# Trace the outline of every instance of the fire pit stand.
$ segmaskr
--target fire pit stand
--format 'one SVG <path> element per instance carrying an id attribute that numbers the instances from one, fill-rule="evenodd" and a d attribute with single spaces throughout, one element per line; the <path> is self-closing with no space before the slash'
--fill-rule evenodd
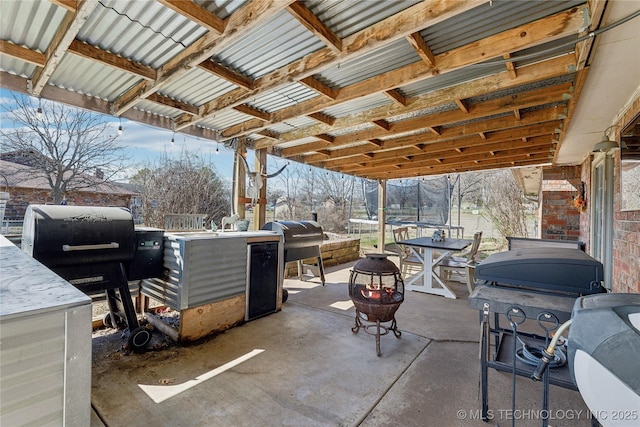
<path id="1" fill-rule="evenodd" d="M 398 329 L 395 314 L 404 299 L 404 284 L 399 271 L 395 264 L 387 259 L 385 254 L 367 254 L 365 259 L 358 261 L 351 272 L 349 283 L 349 295 L 356 309 L 355 322 L 352 332 L 356 335 L 361 328 L 367 333 L 376 337 L 376 347 L 377 355 L 381 357 L 380 342 L 380 337 L 392 331 L 398 339 L 402 332 Z M 388 327 L 382 324 L 387 322 L 392 322 Z"/>

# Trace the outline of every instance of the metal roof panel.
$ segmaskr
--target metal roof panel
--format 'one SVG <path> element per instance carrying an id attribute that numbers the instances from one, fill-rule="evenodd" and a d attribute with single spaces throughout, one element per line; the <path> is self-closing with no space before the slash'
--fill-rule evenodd
<path id="1" fill-rule="evenodd" d="M 66 10 L 47 1 L 3 1 L 1 3 L 0 24 L 0 40 L 9 40 L 16 44 L 36 51 L 43 52 L 48 48 L 60 25 L 65 16 Z"/>
<path id="2" fill-rule="evenodd" d="M 323 113 L 336 118 L 347 116 L 382 106 L 391 104 L 392 102 L 389 98 L 384 95 L 379 93 L 377 93 L 340 104 L 323 110 Z"/>
<path id="3" fill-rule="evenodd" d="M 176 80 L 162 87 L 160 93 L 171 98 L 197 106 L 201 106 L 205 103 L 237 88 L 237 86 L 203 69 L 197 67 L 192 69 Z"/>
<path id="4" fill-rule="evenodd" d="M 270 113 L 284 108 L 293 106 L 307 100 L 315 98 L 320 95 L 316 92 L 299 83 L 293 83 L 282 88 L 259 95 L 247 103 L 253 107 Z"/>

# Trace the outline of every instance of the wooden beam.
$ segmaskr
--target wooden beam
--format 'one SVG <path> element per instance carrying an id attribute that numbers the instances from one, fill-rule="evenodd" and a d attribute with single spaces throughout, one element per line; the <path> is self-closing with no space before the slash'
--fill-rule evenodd
<path id="1" fill-rule="evenodd" d="M 465 113 L 469 113 L 469 109 L 465 101 L 461 99 L 455 99 L 454 101 L 459 108 L 459 109 Z"/>
<path id="2" fill-rule="evenodd" d="M 401 94 L 399 90 L 395 89 L 391 89 L 389 90 L 383 91 L 383 95 L 384 94 L 397 104 L 404 107 L 407 106 L 407 101 L 405 97 Z"/>
<path id="3" fill-rule="evenodd" d="M 507 62 L 506 61 L 505 66 L 509 74 L 509 75 L 512 79 L 516 79 L 517 75 L 514 63 L 512 62 Z M 511 54 L 506 52 L 503 56 L 504 59 L 509 59 L 511 58 Z"/>
<path id="4" fill-rule="evenodd" d="M 57 31 L 44 54 L 45 56 L 45 63 L 43 67 L 36 69 L 30 80 L 30 93 L 34 96 L 40 96 L 41 92 L 62 59 L 69 46 L 72 42 L 98 3 L 98 0 L 83 0 L 78 2 L 78 6 L 75 12 L 67 12 L 59 26 Z"/>
<path id="5" fill-rule="evenodd" d="M 383 120 L 375 120 L 371 122 L 373 123 L 373 124 L 383 130 L 388 131 L 390 130 L 390 125 L 387 121 Z"/>
<path id="6" fill-rule="evenodd" d="M 575 33 L 583 25 L 585 6 L 583 5 L 501 33 L 438 55 L 437 59 L 439 73 L 444 73 L 485 61 L 492 57 L 501 57 L 505 51 L 520 50 Z M 278 123 L 303 114 L 323 110 L 329 107 L 396 87 L 424 80 L 434 76 L 431 68 L 420 61 L 395 70 L 343 88 L 336 99 L 332 101 L 312 99 L 275 112 L 272 123 Z M 227 129 L 222 133 L 225 138 L 239 136 L 238 132 L 249 133 L 260 130 L 259 123 L 237 125 Z M 217 100 L 213 103 L 207 103 L 207 111 L 214 106 L 218 108 L 231 101 L 232 96 L 225 97 L 222 104 Z M 258 88 L 264 84 L 257 81 Z M 553 25 L 558 31 L 551 30 Z"/>
<path id="7" fill-rule="evenodd" d="M 428 129 L 428 130 L 434 134 L 434 135 L 439 136 L 441 135 L 442 129 L 440 126 L 431 126 L 426 128 Z"/>
<path id="8" fill-rule="evenodd" d="M 299 81 L 299 82 L 332 100 L 336 99 L 339 93 L 339 90 L 333 89 L 327 86 L 313 77 L 307 77 Z"/>
<path id="9" fill-rule="evenodd" d="M 225 21 L 220 18 L 195 2 L 182 0 L 155 0 L 183 16 L 214 33 L 219 35 L 223 33 L 225 29 Z"/>
<path id="10" fill-rule="evenodd" d="M 0 53 L 11 57 L 31 64 L 36 66 L 43 67 L 45 63 L 45 56 L 44 54 L 15 44 L 9 41 L 4 40 L 0 40 Z"/>
<path id="11" fill-rule="evenodd" d="M 52 3 L 56 5 L 64 8 L 68 11 L 74 13 L 76 12 L 77 4 L 77 0 L 48 0 Z"/>
<path id="12" fill-rule="evenodd" d="M 266 122 L 269 122 L 272 116 L 268 113 L 257 109 L 245 104 L 233 107 L 234 109 L 245 114 L 250 115 Z"/>
<path id="13" fill-rule="evenodd" d="M 318 113 L 313 113 L 308 115 L 308 117 L 331 126 L 335 123 L 335 118 L 320 112 L 316 112 Z"/>
<path id="14" fill-rule="evenodd" d="M 520 110 L 518 109 L 516 109 L 512 112 L 514 112 L 514 117 L 517 119 L 515 120 L 520 120 L 521 115 L 520 114 Z"/>
<path id="15" fill-rule="evenodd" d="M 468 120 L 490 116 L 501 113 L 510 112 L 515 108 L 526 108 L 549 103 L 568 100 L 571 96 L 571 82 L 551 87 L 525 92 L 515 96 L 507 96 L 476 104 L 469 107 L 468 113 L 458 110 L 452 110 L 402 121 L 393 124 L 388 131 L 371 128 L 335 137 L 333 142 L 335 147 L 357 143 L 376 138 L 384 138 L 392 134 L 404 133 L 422 129 L 432 126 L 440 126 Z M 314 142 L 301 145 L 309 147 L 309 151 L 314 151 Z"/>
<path id="16" fill-rule="evenodd" d="M 380 150 L 394 150 L 401 149 L 418 144 L 423 144 L 422 150 L 426 152 L 436 149 L 446 149 L 466 144 L 466 146 L 486 143 L 483 139 L 478 136 L 478 132 L 489 132 L 504 131 L 522 126 L 535 125 L 539 123 L 552 122 L 554 126 L 559 119 L 560 114 L 555 106 L 524 113 L 521 122 L 515 121 L 512 117 L 505 116 L 465 125 L 452 126 L 443 131 L 441 138 L 426 133 L 392 138 L 381 142 Z M 345 158 L 375 151 L 367 144 L 356 146 L 332 150 L 331 159 Z M 306 157 L 307 163 L 314 163 L 318 160 L 312 155 Z M 538 132 L 538 128 L 526 130 L 532 134 Z M 520 136 L 507 134 L 506 137 L 513 139 Z M 288 157 L 287 149 L 283 149 L 283 156 Z M 497 137 L 490 134 L 484 139 Z M 548 128 L 543 128 L 542 131 L 549 132 Z"/>
<path id="17" fill-rule="evenodd" d="M 407 36 L 407 39 L 419 55 L 428 66 L 433 68 L 436 67 L 436 60 L 433 54 L 427 44 L 422 37 L 418 31 Z"/>
<path id="18" fill-rule="evenodd" d="M 159 70 L 158 77 L 155 82 L 146 82 L 134 86 L 113 102 L 112 110 L 114 115 L 118 115 L 131 108 L 139 101 L 160 90 L 163 86 L 175 81 L 191 70 L 195 66 L 210 58 L 214 53 L 227 47 L 241 38 L 257 26 L 266 21 L 286 7 L 292 0 L 261 0 L 248 2 L 226 19 L 225 33 L 219 35 L 209 32 L 193 43 L 169 61 Z M 245 93 L 245 89 L 240 89 L 231 92 L 236 94 Z M 245 101 L 236 104 L 241 104 L 250 99 L 248 97 Z M 229 96 L 228 92 L 225 96 Z"/>
<path id="19" fill-rule="evenodd" d="M 197 115 L 200 110 L 196 106 L 175 100 L 157 93 L 155 93 L 147 98 L 150 101 L 163 105 L 178 109 L 192 115 Z"/>
<path id="20" fill-rule="evenodd" d="M 474 7 L 488 2 L 488 0 L 468 0 L 454 1 L 428 0 L 410 7 L 390 17 L 347 37 L 343 41 L 343 52 L 337 53 L 329 48 L 322 49 L 257 79 L 254 89 L 248 93 L 233 92 L 203 105 L 204 109 L 202 118 L 195 120 L 191 124 L 204 118 L 208 115 L 247 101 L 259 94 L 288 85 L 293 81 L 298 81 L 353 58 L 371 52 L 414 32 L 469 10 Z M 303 112 L 297 115 L 323 110 L 321 108 L 316 110 Z M 394 87 L 400 86 L 407 83 L 400 81 Z M 387 87 L 379 90 L 386 90 L 392 87 Z"/>
<path id="21" fill-rule="evenodd" d="M 228 68 L 221 65 L 210 60 L 206 60 L 197 65 L 201 68 L 238 86 L 242 88 L 248 90 L 252 90 L 254 81 Z"/>
<path id="22" fill-rule="evenodd" d="M 316 135 L 315 137 L 321 140 L 326 142 L 333 143 L 335 138 L 333 136 L 326 134 L 319 134 L 321 135 Z"/>
<path id="23" fill-rule="evenodd" d="M 296 1 L 287 7 L 288 12 L 317 37 L 325 43 L 330 48 L 337 52 L 342 52 L 342 40 L 332 31 L 300 1 Z"/>
<path id="24" fill-rule="evenodd" d="M 453 102 L 453 100 L 463 97 L 473 97 L 541 80 L 572 73 L 575 66 L 575 58 L 566 55 L 521 68 L 517 82 L 510 79 L 506 72 L 501 73 L 447 88 L 409 99 L 408 106 L 404 107 L 398 105 L 382 106 L 345 117 L 337 118 L 332 129 L 343 129 L 363 125 L 374 120 L 408 113 L 413 111 Z M 281 142 L 291 142 L 321 133 L 329 131 L 330 127 L 323 125 L 315 125 L 301 129 L 297 129 L 281 134 Z"/>
<path id="25" fill-rule="evenodd" d="M 158 77 L 155 69 L 145 66 L 86 43 L 81 42 L 77 39 L 72 41 L 67 51 L 77 55 L 115 68 L 138 76 L 148 80 L 154 80 Z"/>

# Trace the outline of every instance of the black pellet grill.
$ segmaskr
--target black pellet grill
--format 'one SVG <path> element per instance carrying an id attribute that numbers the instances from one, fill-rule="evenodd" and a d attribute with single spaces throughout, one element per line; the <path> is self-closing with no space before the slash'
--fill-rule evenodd
<path id="1" fill-rule="evenodd" d="M 152 254 L 154 250 L 161 255 L 162 249 L 162 231 L 151 236 L 147 229 L 141 234 L 136 234 L 132 217 L 129 211 L 123 208 L 106 207 L 40 205 L 30 205 L 25 212 L 21 249 L 52 270 L 80 290 L 89 295 L 105 292 L 110 311 L 111 322 L 114 326 L 118 324 L 119 316 L 123 310 L 130 331 L 129 344 L 131 348 L 138 351 L 144 349 L 151 337 L 151 331 L 139 325 L 129 289 L 127 271 L 133 275 L 132 280 L 158 274 L 158 262 L 150 259 L 161 259 Z M 136 251 L 139 244 L 145 247 L 145 251 Z"/>
<path id="2" fill-rule="evenodd" d="M 317 269 L 319 275 L 323 286 L 325 285 L 325 279 L 320 247 L 323 241 L 323 231 L 321 226 L 315 221 L 277 221 L 267 223 L 261 228 L 264 230 L 276 231 L 283 236 L 284 244 L 284 262 L 298 261 L 298 275 L 302 279 L 302 271 L 305 266 Z M 303 264 L 302 261 L 311 258 L 315 258 L 317 266 L 308 266 Z"/>

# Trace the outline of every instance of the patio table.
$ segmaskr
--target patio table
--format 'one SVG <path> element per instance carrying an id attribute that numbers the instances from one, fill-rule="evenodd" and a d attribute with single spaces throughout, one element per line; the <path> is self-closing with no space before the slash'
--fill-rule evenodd
<path id="1" fill-rule="evenodd" d="M 455 299 L 456 295 L 444 282 L 436 272 L 435 270 L 438 265 L 444 258 L 453 253 L 461 251 L 472 243 L 472 239 L 457 239 L 447 238 L 443 241 L 434 241 L 429 237 L 419 237 L 398 242 L 398 244 L 405 245 L 409 248 L 416 257 L 422 261 L 422 270 L 418 273 L 410 277 L 405 284 L 405 289 L 433 294 Z M 434 258 L 434 249 L 439 251 L 440 255 Z M 436 283 L 441 287 L 433 287 Z"/>

